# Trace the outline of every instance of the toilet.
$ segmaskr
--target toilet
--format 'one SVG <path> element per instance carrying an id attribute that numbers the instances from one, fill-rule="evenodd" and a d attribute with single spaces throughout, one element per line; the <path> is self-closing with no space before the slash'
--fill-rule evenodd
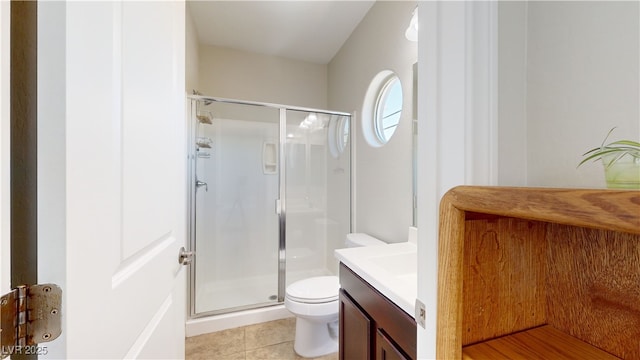
<path id="1" fill-rule="evenodd" d="M 294 349 L 297 354 L 303 357 L 319 357 L 338 351 L 338 314 L 339 310 L 338 295 L 340 286 L 338 276 L 319 276 L 301 280 L 293 283 L 286 288 L 285 307 L 296 316 L 296 326 L 294 344 Z M 345 243 L 346 247 L 356 247 L 380 245 L 387 244 L 382 241 L 363 233 L 353 233 L 346 236 Z"/>

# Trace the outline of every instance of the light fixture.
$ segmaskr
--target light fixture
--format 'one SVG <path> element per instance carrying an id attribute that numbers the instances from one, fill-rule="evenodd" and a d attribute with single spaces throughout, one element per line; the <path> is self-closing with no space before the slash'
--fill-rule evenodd
<path id="1" fill-rule="evenodd" d="M 405 37 L 409 40 L 415 42 L 418 40 L 418 10 L 417 6 L 415 7 L 413 11 L 409 26 L 408 27 L 405 32 Z"/>

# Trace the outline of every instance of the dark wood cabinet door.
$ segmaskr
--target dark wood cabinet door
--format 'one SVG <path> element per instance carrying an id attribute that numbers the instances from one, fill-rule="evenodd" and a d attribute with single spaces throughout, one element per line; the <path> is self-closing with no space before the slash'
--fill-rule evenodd
<path id="1" fill-rule="evenodd" d="M 375 359 L 378 360 L 408 360 L 409 358 L 404 355 L 379 328 L 376 332 L 376 341 L 375 350 L 376 354 Z"/>
<path id="2" fill-rule="evenodd" d="M 371 351 L 371 330 L 372 326 L 371 321 L 368 317 L 350 298 L 344 290 L 340 290 L 340 305 L 339 314 L 340 318 L 339 322 L 340 326 L 339 331 L 339 358 L 342 360 L 366 360 L 370 359 Z"/>

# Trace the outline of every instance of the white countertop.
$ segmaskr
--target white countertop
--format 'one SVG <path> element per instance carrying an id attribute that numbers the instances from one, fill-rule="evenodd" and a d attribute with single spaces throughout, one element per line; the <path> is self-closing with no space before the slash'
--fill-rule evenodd
<path id="1" fill-rule="evenodd" d="M 335 250 L 335 257 L 411 316 L 415 318 L 415 302 L 417 295 L 417 247 L 415 243 L 409 242 L 362 247 L 339 249 Z"/>

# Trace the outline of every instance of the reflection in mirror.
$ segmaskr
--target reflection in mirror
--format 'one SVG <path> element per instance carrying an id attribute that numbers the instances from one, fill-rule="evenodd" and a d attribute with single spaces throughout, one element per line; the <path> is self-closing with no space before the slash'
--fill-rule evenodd
<path id="1" fill-rule="evenodd" d="M 418 80 L 418 64 L 417 62 L 413 64 L 413 80 L 412 103 L 412 183 L 413 215 L 412 226 L 417 227 L 418 206 L 417 197 L 418 186 L 417 179 L 418 141 L 417 132 L 418 134 L 417 107 L 417 98 L 418 88 L 417 84 Z"/>
<path id="2" fill-rule="evenodd" d="M 328 137 L 327 138 L 328 143 L 329 151 L 332 157 L 337 159 L 344 151 L 348 143 L 349 135 L 349 118 L 346 116 L 332 115 L 329 121 Z"/>

